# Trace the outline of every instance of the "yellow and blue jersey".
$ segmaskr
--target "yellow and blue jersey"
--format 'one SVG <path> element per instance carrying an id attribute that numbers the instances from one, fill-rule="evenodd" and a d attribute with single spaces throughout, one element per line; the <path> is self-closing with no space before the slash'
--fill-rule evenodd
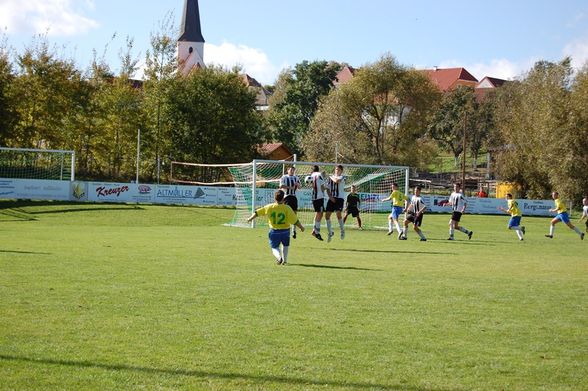
<path id="1" fill-rule="evenodd" d="M 256 210 L 256 214 L 259 216 L 267 216 L 269 225 L 271 228 L 280 230 L 285 229 L 289 229 L 291 225 L 295 224 L 298 220 L 297 216 L 290 206 L 283 204 L 273 203 L 265 206 Z"/>
<path id="2" fill-rule="evenodd" d="M 509 200 L 507 200 L 508 207 L 508 211 L 513 217 L 518 216 L 522 216 L 522 214 L 518 205 L 517 201 L 513 199 Z"/>
<path id="3" fill-rule="evenodd" d="M 405 194 L 398 190 L 395 190 L 391 193 L 390 197 L 392 201 L 392 206 L 399 207 L 403 207 L 406 200 L 407 202 L 408 198 Z"/>
<path id="4" fill-rule="evenodd" d="M 567 212 L 567 209 L 565 203 L 558 198 L 554 200 L 555 204 L 555 208 L 557 213 L 559 214 Z"/>

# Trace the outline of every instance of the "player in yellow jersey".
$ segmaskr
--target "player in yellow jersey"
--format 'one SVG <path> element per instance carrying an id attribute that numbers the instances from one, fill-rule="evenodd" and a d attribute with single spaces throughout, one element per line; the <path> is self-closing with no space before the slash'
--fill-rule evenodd
<path id="1" fill-rule="evenodd" d="M 516 200 L 514 200 L 512 194 L 508 193 L 506 196 L 506 199 L 508 208 L 498 207 L 498 209 L 510 214 L 511 216 L 508 223 L 508 229 L 515 231 L 520 241 L 525 240 L 523 239 L 525 232 L 525 227 L 520 225 L 522 214 Z"/>
<path id="2" fill-rule="evenodd" d="M 565 204 L 559 197 L 558 191 L 551 194 L 555 204 L 555 208 L 548 210 L 551 212 L 555 212 L 558 214 L 551 220 L 550 230 L 549 234 L 544 235 L 549 238 L 553 238 L 554 235 L 555 225 L 561 221 L 565 223 L 568 227 L 578 233 L 582 241 L 584 238 L 585 234 L 582 232 L 570 222 L 569 216 Z"/>
<path id="3" fill-rule="evenodd" d="M 408 197 L 398 189 L 398 184 L 393 182 L 392 187 L 392 191 L 389 197 L 381 200 L 381 202 L 392 201 L 392 211 L 388 218 L 388 235 L 392 235 L 394 226 L 398 232 L 398 239 L 402 239 L 403 231 L 400 226 L 399 221 L 399 217 L 403 212 L 406 206 L 407 200 L 408 202 Z"/>
<path id="4" fill-rule="evenodd" d="M 277 265 L 286 265 L 287 261 L 290 242 L 290 229 L 291 225 L 295 225 L 299 228 L 301 232 L 304 232 L 304 228 L 298 219 L 296 214 L 289 205 L 284 204 L 285 193 L 281 190 L 277 190 L 274 197 L 276 202 L 265 206 L 256 210 L 246 221 L 250 222 L 258 216 L 267 216 L 270 229 L 268 236 L 272 253 L 276 259 Z M 282 250 L 280 253 L 280 243 L 282 246 Z"/>

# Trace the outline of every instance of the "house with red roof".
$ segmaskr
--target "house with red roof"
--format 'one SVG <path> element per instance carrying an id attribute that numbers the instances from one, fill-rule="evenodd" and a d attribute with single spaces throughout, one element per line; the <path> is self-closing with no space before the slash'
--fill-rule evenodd
<path id="1" fill-rule="evenodd" d="M 433 69 L 428 69 L 422 70 L 441 91 L 445 92 L 453 90 L 460 86 L 467 86 L 475 88 L 478 83 L 478 80 L 464 68 L 440 68 L 436 67 Z"/>

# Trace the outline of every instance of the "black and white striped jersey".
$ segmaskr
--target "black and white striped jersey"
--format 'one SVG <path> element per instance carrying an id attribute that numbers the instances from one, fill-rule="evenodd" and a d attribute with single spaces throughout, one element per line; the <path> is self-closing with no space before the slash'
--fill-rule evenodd
<path id="1" fill-rule="evenodd" d="M 410 212 L 415 214 L 415 215 L 424 210 L 426 206 L 423 200 L 420 196 L 413 195 L 410 200 L 409 207 L 408 207 Z"/>
<path id="2" fill-rule="evenodd" d="M 450 195 L 449 202 L 451 204 L 453 212 L 458 212 L 463 213 L 465 209 L 466 205 L 466 201 L 462 193 L 458 192 L 454 192 Z"/>
<path id="3" fill-rule="evenodd" d="M 345 178 L 344 176 L 340 176 L 338 177 L 333 175 L 329 178 L 328 182 L 328 186 L 331 192 L 331 196 L 335 198 L 344 198 L 345 194 L 344 188 L 345 186 Z M 339 181 L 335 182 L 334 179 Z"/>
<path id="4" fill-rule="evenodd" d="M 310 177 L 311 177 L 312 193 L 312 201 L 317 200 L 325 198 L 324 197 L 324 192 L 322 188 L 324 184 L 324 180 L 322 174 L 319 172 L 313 172 Z"/>
<path id="5" fill-rule="evenodd" d="M 286 196 L 291 195 L 295 195 L 296 191 L 300 184 L 300 181 L 298 176 L 294 175 L 290 176 L 291 175 L 283 175 L 280 179 L 280 188 L 284 190 Z"/>

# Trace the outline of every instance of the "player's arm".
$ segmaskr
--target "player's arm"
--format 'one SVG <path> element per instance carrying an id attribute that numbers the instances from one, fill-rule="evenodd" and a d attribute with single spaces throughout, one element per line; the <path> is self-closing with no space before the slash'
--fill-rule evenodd
<path id="1" fill-rule="evenodd" d="M 390 201 L 392 198 L 390 195 L 389 197 L 379 200 L 382 202 Z"/>
<path id="2" fill-rule="evenodd" d="M 267 214 L 266 208 L 264 207 L 256 210 L 247 220 L 247 222 L 251 222 L 254 219 L 259 216 L 263 216 Z"/>
<path id="3" fill-rule="evenodd" d="M 300 222 L 298 219 L 295 224 L 300 230 L 302 232 L 304 232 L 305 228 Z"/>
<path id="4" fill-rule="evenodd" d="M 424 214 L 425 210 L 427 210 L 427 208 L 426 204 L 422 203 L 423 206 L 419 212 L 420 215 Z"/>

